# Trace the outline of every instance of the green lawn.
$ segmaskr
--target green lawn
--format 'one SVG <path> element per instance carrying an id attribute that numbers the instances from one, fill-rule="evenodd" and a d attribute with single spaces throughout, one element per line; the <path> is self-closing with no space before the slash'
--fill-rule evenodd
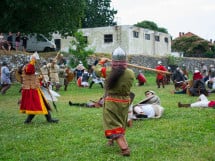
<path id="1" fill-rule="evenodd" d="M 155 73 L 146 75 L 148 81 L 145 86 L 139 87 L 135 86 L 131 89 L 136 93 L 135 104 L 144 98 L 144 92 L 147 90 L 154 90 L 161 98 L 162 105 L 165 109 L 165 113 L 161 119 L 155 119 L 139 121 L 134 121 L 132 127 L 127 129 L 126 135 L 131 151 L 131 157 L 122 157 L 119 153 L 119 149 L 116 144 L 112 147 L 107 148 L 102 126 L 102 108 L 98 109 L 93 109 L 76 107 L 72 107 L 67 104 L 70 99 L 74 102 L 86 102 L 90 100 L 97 100 L 104 93 L 100 86 L 95 83 L 92 89 L 84 88 L 78 88 L 74 82 L 71 83 L 67 91 L 60 90 L 61 97 L 57 103 L 58 111 L 53 110 L 52 116 L 60 120 L 59 124 L 51 124 L 47 123 L 43 115 L 39 115 L 34 118 L 32 124 L 26 125 L 23 123 L 27 115 L 19 113 L 19 108 L 17 102 L 21 95 L 19 92 L 20 84 L 14 84 L 4 96 L 0 95 L 0 160 L 5 161 L 91 161 L 111 161 L 115 160 L 150 161 L 215 161 L 215 109 L 185 108 L 177 108 L 177 102 L 180 101 L 185 103 L 189 103 L 196 101 L 197 97 L 192 97 L 185 95 L 174 95 L 169 92 L 174 88 L 172 84 L 162 88 L 158 89 L 155 84 Z M 215 99 L 215 94 L 211 94 L 208 99 Z"/>

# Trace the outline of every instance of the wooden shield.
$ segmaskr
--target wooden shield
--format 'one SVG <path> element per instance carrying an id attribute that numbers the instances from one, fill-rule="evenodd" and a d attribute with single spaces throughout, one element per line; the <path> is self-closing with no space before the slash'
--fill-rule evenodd
<path id="1" fill-rule="evenodd" d="M 189 86 L 186 90 L 186 94 L 190 96 L 191 96 L 190 88 L 191 88 L 193 84 L 193 80 L 189 80 L 188 82 L 188 86 Z"/>
<path id="2" fill-rule="evenodd" d="M 67 75 L 66 78 L 68 82 L 71 82 L 74 78 L 75 77 L 74 72 L 71 71 L 70 68 L 67 67 L 65 71 Z"/>
<path id="3" fill-rule="evenodd" d="M 68 73 L 67 74 L 67 78 L 68 82 L 71 82 L 74 78 L 74 73 L 70 72 Z"/>

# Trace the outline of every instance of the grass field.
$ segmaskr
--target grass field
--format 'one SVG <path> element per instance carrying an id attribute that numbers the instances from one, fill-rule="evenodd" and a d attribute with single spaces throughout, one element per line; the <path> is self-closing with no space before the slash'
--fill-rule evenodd
<path id="1" fill-rule="evenodd" d="M 121 157 L 119 149 L 116 144 L 112 147 L 107 147 L 102 126 L 102 108 L 96 109 L 82 108 L 68 105 L 68 101 L 71 100 L 74 102 L 86 102 L 90 100 L 98 100 L 103 94 L 103 89 L 95 83 L 92 89 L 84 88 L 80 88 L 76 86 L 75 82 L 71 83 L 67 91 L 60 90 L 61 97 L 57 103 L 58 111 L 53 110 L 52 116 L 60 120 L 59 124 L 53 124 L 47 123 L 43 115 L 38 115 L 34 118 L 32 123 L 28 125 L 23 124 L 26 114 L 20 114 L 17 102 L 21 95 L 19 92 L 20 84 L 16 83 L 9 89 L 6 95 L 0 96 L 0 160 L 5 161 L 91 161 L 117 161 L 121 160 L 142 161 L 215 161 L 215 109 L 187 108 L 177 108 L 177 102 L 180 101 L 186 103 L 190 103 L 196 101 L 197 97 L 193 97 L 185 95 L 174 95 L 169 92 L 173 89 L 173 85 L 165 85 L 167 87 L 158 89 L 155 84 L 155 73 L 145 75 L 148 81 L 145 85 L 141 87 L 133 86 L 132 90 L 136 95 L 134 104 L 144 98 L 144 92 L 147 90 L 154 90 L 160 96 L 162 105 L 166 109 L 163 117 L 159 119 L 155 119 L 138 121 L 134 121 L 132 127 L 127 129 L 126 136 L 131 152 L 131 157 Z M 215 99 L 215 94 L 211 94 L 208 99 Z"/>

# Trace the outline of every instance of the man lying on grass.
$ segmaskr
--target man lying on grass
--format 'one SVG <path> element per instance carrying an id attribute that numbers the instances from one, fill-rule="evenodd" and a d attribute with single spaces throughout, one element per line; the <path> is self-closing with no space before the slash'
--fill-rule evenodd
<path id="1" fill-rule="evenodd" d="M 133 112 L 132 119 L 137 120 L 137 119 L 150 118 L 160 118 L 162 115 L 164 111 L 164 109 L 161 105 L 160 98 L 156 95 L 154 91 L 148 90 L 150 91 L 146 91 L 145 94 L 146 98 L 141 101 L 137 104 L 132 107 L 132 110 L 130 107 L 130 111 L 133 110 Z"/>
<path id="2" fill-rule="evenodd" d="M 102 97 L 97 101 L 90 100 L 90 102 L 84 103 L 78 103 L 69 101 L 69 105 L 72 106 L 86 107 L 91 108 L 98 108 L 103 106 L 104 102 L 104 97 Z"/>
<path id="3" fill-rule="evenodd" d="M 203 94 L 202 94 L 198 97 L 198 101 L 190 104 L 183 104 L 180 102 L 178 102 L 178 106 L 179 108 L 182 107 L 188 107 L 186 108 L 191 107 L 199 107 L 206 108 L 210 107 L 208 108 L 214 108 L 215 110 L 215 100 L 209 101 L 205 95 Z"/>

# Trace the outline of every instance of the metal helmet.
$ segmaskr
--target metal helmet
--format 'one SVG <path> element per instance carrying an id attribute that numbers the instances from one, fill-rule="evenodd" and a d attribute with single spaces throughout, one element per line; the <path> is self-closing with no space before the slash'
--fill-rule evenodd
<path id="1" fill-rule="evenodd" d="M 33 58 L 37 60 L 41 59 L 40 58 L 38 53 L 37 52 L 36 50 L 33 55 L 30 56 L 30 60 L 34 59 Z"/>
<path id="2" fill-rule="evenodd" d="M 158 61 L 157 64 L 160 65 L 163 63 L 160 61 Z"/>
<path id="3" fill-rule="evenodd" d="M 42 65 L 47 65 L 47 63 L 44 59 L 44 61 L 42 61 Z"/>
<path id="4" fill-rule="evenodd" d="M 122 49 L 119 47 L 115 49 L 112 54 L 112 60 L 115 61 L 126 61 L 126 54 L 123 49 Z"/>

